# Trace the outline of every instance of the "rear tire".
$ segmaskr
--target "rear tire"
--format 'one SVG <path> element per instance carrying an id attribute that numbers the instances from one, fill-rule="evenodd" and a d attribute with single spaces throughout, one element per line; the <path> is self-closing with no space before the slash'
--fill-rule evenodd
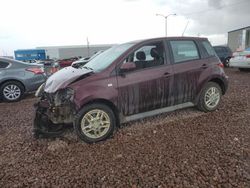
<path id="1" fill-rule="evenodd" d="M 19 82 L 15 81 L 8 81 L 1 85 L 0 90 L 0 95 L 3 100 L 3 101 L 8 102 L 15 102 L 19 101 L 23 97 L 24 89 L 23 85 Z"/>
<path id="2" fill-rule="evenodd" d="M 229 67 L 229 64 L 230 58 L 226 58 L 223 63 L 224 65 L 224 67 Z"/>
<path id="3" fill-rule="evenodd" d="M 76 115 L 74 123 L 74 128 L 78 137 L 82 140 L 88 143 L 94 143 L 105 140 L 111 136 L 115 130 L 116 124 L 116 119 L 113 111 L 106 105 L 99 103 L 95 103 L 86 106 Z"/>
<path id="4" fill-rule="evenodd" d="M 197 106 L 199 110 L 206 112 L 208 112 L 216 110 L 220 102 L 222 94 L 222 92 L 221 88 L 217 83 L 213 82 L 208 82 L 202 90 L 201 94 L 200 94 Z"/>

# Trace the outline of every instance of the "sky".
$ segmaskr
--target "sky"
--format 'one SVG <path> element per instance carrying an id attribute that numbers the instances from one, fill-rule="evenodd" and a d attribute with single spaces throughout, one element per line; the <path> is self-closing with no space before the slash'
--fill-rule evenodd
<path id="1" fill-rule="evenodd" d="M 249 10 L 250 4 L 250 0 L 0 0 L 1 9 L 0 14 L 0 55 L 13 55 L 13 51 L 17 49 L 27 49 L 42 46 L 77 45 L 86 45 L 88 40 L 90 45 L 99 44 L 116 44 L 141 39 L 159 37 L 165 36 L 165 18 L 155 14 L 169 15 L 170 14 L 176 14 L 176 16 L 169 16 L 167 20 L 168 36 L 181 36 L 185 30 L 184 36 L 196 36 L 207 37 L 213 45 L 223 44 L 227 44 L 227 32 L 236 29 L 243 27 L 250 26 L 250 14 Z"/>

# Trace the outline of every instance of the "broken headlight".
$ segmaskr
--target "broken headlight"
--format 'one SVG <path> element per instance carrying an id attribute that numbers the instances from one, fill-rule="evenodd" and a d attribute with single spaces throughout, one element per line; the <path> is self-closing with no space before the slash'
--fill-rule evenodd
<path id="1" fill-rule="evenodd" d="M 62 104 L 66 104 L 73 101 L 74 95 L 74 90 L 70 88 L 66 88 L 64 89 L 59 90 L 55 93 L 54 98 L 54 102 L 55 106 L 60 106 Z"/>

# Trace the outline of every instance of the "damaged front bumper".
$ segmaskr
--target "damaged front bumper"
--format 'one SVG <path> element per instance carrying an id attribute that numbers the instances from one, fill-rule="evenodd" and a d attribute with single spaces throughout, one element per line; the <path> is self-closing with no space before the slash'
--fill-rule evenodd
<path id="1" fill-rule="evenodd" d="M 73 121 L 76 112 L 74 102 L 73 103 L 74 95 L 74 90 L 70 88 L 61 89 L 59 90 L 55 93 L 47 93 L 43 91 L 44 86 L 42 86 L 37 90 L 36 95 L 36 96 L 41 98 L 39 102 L 35 104 L 36 112 L 34 122 L 34 134 L 37 138 L 38 135 L 52 136 L 57 135 L 62 133 L 62 130 L 65 124 L 71 124 Z"/>

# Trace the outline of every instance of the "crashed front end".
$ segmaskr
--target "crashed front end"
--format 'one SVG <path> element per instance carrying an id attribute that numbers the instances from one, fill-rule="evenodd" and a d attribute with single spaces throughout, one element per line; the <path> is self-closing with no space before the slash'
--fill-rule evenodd
<path id="1" fill-rule="evenodd" d="M 73 101 L 74 97 L 74 91 L 72 88 L 68 87 L 60 89 L 57 91 L 53 93 L 49 93 L 44 90 L 45 84 L 44 84 L 40 86 L 41 87 L 37 90 L 36 95 L 36 96 L 41 98 L 39 102 L 35 104 L 36 112 L 34 122 L 34 136 L 37 137 L 45 137 L 56 136 L 60 135 L 63 131 L 64 125 L 67 124 L 71 124 L 73 121 L 76 110 L 75 111 L 75 106 Z"/>
<path id="2" fill-rule="evenodd" d="M 74 96 L 76 91 L 72 89 L 71 84 L 76 83 L 76 82 L 85 78 L 93 74 L 93 70 L 85 68 L 81 68 L 77 69 L 71 66 L 62 69 L 50 76 L 44 84 L 40 86 L 36 93 L 36 97 L 40 97 L 40 101 L 35 105 L 36 111 L 34 122 L 34 137 L 47 136 L 55 136 L 59 135 L 63 132 L 63 128 L 65 124 L 69 124 L 73 122 L 74 117 L 76 113 L 76 110 L 74 102 Z"/>

